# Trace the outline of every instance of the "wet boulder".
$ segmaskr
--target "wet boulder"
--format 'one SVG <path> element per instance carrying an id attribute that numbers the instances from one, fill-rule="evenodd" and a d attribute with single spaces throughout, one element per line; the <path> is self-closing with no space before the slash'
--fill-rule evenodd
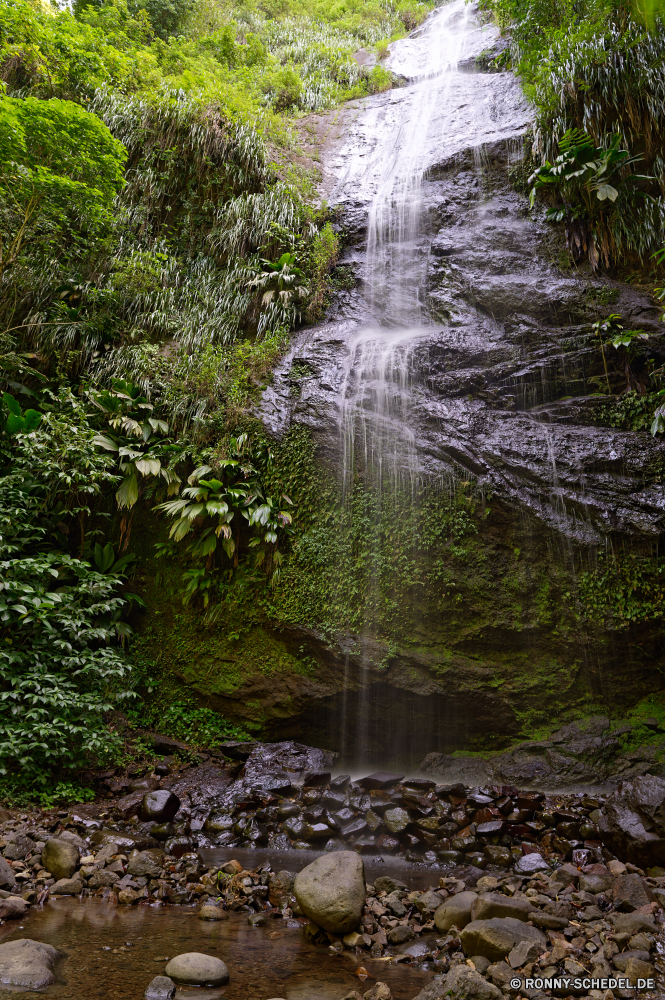
<path id="1" fill-rule="evenodd" d="M 477 893 L 470 891 L 464 891 L 447 899 L 435 912 L 434 919 L 437 930 L 443 933 L 449 930 L 453 925 L 461 929 L 471 921 L 472 908 L 478 897 Z"/>
<path id="2" fill-rule="evenodd" d="M 525 855 L 516 862 L 515 867 L 516 872 L 523 875 L 533 875 L 540 872 L 549 872 L 549 865 L 539 853 L 533 853 Z"/>
<path id="3" fill-rule="evenodd" d="M 618 789 L 609 796 L 601 810 L 598 825 L 602 841 L 616 856 L 645 868 L 665 864 L 665 779 L 646 775 L 627 782 L 622 782 Z"/>
<path id="4" fill-rule="evenodd" d="M 145 793 L 142 799 L 140 809 L 141 820 L 159 823 L 167 823 L 174 818 L 180 807 L 180 800 L 173 792 L 167 789 L 159 789 Z"/>
<path id="5" fill-rule="evenodd" d="M 50 945 L 29 939 L 20 939 L 15 941 L 0 944 L 0 983 L 6 986 L 17 986 L 38 989 L 52 985 L 56 980 L 52 970 L 59 957 L 59 952 Z"/>
<path id="6" fill-rule="evenodd" d="M 255 744 L 244 765 L 243 781 L 249 786 L 263 786 L 267 778 L 283 778 L 288 787 L 291 783 L 301 786 L 310 774 L 329 771 L 338 755 L 327 751 L 310 747 L 290 740 L 276 743 L 264 744 L 259 743 Z"/>
<path id="7" fill-rule="evenodd" d="M 541 951 L 545 950 L 547 943 L 545 935 L 538 929 L 515 918 L 507 917 L 473 921 L 467 924 L 460 934 L 460 938 L 465 955 L 481 955 L 495 962 L 509 955 L 515 947 L 523 941 L 534 944 Z"/>
<path id="8" fill-rule="evenodd" d="M 176 994 L 176 985 L 173 980 L 166 976 L 155 976 L 147 988 L 144 995 L 144 1000 L 173 1000 Z"/>
<path id="9" fill-rule="evenodd" d="M 299 905 L 306 916 L 320 927 L 332 933 L 345 934 L 355 929 L 360 921 L 366 897 L 364 867 L 361 857 L 353 851 L 340 851 L 323 855 L 296 875 L 293 890 Z"/>
<path id="10" fill-rule="evenodd" d="M 227 966 L 221 959 L 201 953 L 192 952 L 182 954 L 170 960 L 165 969 L 165 975 L 173 980 L 177 985 L 196 986 L 223 986 L 229 981 L 229 972 Z"/>
<path id="11" fill-rule="evenodd" d="M 80 854 L 79 848 L 70 842 L 59 838 L 54 838 L 47 841 L 42 852 L 42 863 L 56 880 L 69 879 L 73 876 L 79 866 Z"/>

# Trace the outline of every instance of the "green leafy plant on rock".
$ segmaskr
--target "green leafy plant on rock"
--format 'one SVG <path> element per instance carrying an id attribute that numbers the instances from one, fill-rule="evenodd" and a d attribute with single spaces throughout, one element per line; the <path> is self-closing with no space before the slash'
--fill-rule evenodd
<path id="1" fill-rule="evenodd" d="M 227 557 L 230 572 L 238 568 L 244 522 L 249 530 L 248 549 L 257 549 L 253 562 L 275 580 L 284 557 L 278 546 L 280 537 L 286 538 L 291 529 L 292 515 L 282 508 L 283 503 L 292 503 L 285 494 L 275 497 L 268 494 L 259 468 L 272 462 L 272 450 L 260 444 L 252 449 L 248 435 L 244 433 L 229 440 L 229 458 L 217 459 L 215 469 L 209 465 L 199 466 L 188 478 L 189 485 L 183 489 L 181 498 L 159 504 L 156 508 L 175 520 L 169 535 L 177 544 L 191 534 L 196 535 L 186 551 L 197 564 L 186 571 L 185 603 L 197 594 L 202 597 L 204 606 L 208 606 L 213 585 L 212 574 L 219 547 Z M 221 478 L 202 478 L 215 470 Z M 157 552 L 164 554 L 163 545 Z"/>
<path id="2" fill-rule="evenodd" d="M 261 263 L 263 270 L 248 281 L 247 286 L 261 293 L 261 313 L 258 323 L 257 332 L 260 336 L 266 329 L 285 324 L 292 327 L 300 317 L 299 303 L 307 297 L 308 291 L 303 271 L 296 266 L 296 257 L 294 253 L 286 252 L 275 262 L 263 259 Z"/>
<path id="3" fill-rule="evenodd" d="M 640 160 L 641 156 L 631 156 L 628 150 L 621 148 L 621 137 L 615 134 L 606 148 L 598 147 L 587 134 L 577 129 L 570 129 L 558 140 L 560 154 L 553 163 L 547 161 L 533 172 L 528 181 L 531 186 L 530 203 L 533 208 L 538 190 L 550 190 L 558 203 L 547 211 L 547 218 L 555 222 L 565 221 L 566 227 L 566 238 L 569 249 L 575 260 L 587 255 L 594 270 L 598 270 L 601 260 L 608 268 L 613 258 L 612 241 L 607 218 L 607 205 L 614 205 L 622 190 L 637 179 L 645 179 L 629 172 L 629 168 Z"/>
<path id="4" fill-rule="evenodd" d="M 181 481 L 176 472 L 167 464 L 172 455 L 172 449 L 164 439 L 170 428 L 164 420 L 153 416 L 154 407 L 137 387 L 126 381 L 115 379 L 111 389 L 91 394 L 93 401 L 105 416 L 112 431 L 95 435 L 94 443 L 105 450 L 118 453 L 118 468 L 124 477 L 116 493 L 116 500 L 121 509 L 131 509 L 139 498 L 139 477 L 160 476 L 166 481 L 168 493 L 176 492 Z"/>
<path id="5" fill-rule="evenodd" d="M 627 390 L 632 390 L 642 394 L 646 392 L 646 388 L 643 383 L 639 382 L 631 369 L 630 362 L 636 355 L 643 341 L 648 340 L 649 336 L 646 332 L 640 329 L 632 329 L 626 330 L 621 322 L 621 315 L 614 313 L 596 322 L 591 326 L 598 339 L 604 366 L 607 391 L 611 394 L 612 390 L 610 385 L 609 374 L 605 349 L 608 345 L 623 352 L 624 358 L 624 369 L 627 382 Z"/>

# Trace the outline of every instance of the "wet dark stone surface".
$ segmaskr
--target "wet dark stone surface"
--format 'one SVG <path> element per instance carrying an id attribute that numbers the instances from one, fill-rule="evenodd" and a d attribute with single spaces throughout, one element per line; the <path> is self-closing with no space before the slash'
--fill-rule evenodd
<path id="1" fill-rule="evenodd" d="M 528 217 L 525 197 L 511 189 L 507 177 L 512 148 L 505 143 L 483 147 L 481 167 L 470 150 L 432 172 L 425 184 L 427 215 L 419 251 L 431 255 L 427 270 L 427 303 L 434 325 L 419 336 L 411 354 L 410 418 L 421 471 L 434 477 L 462 467 L 517 509 L 524 508 L 546 525 L 580 543 L 597 543 L 614 532 L 656 537 L 664 526 L 665 492 L 660 484 L 665 445 L 651 436 L 591 425 L 591 416 L 603 397 L 588 397 L 597 388 L 591 380 L 603 375 L 602 360 L 590 327 L 609 300 L 628 326 L 648 331 L 657 357 L 662 356 L 660 311 L 649 296 L 619 282 L 559 269 L 552 261 L 559 249 L 557 236 L 551 228 Z M 371 320 L 359 289 L 336 306 L 328 323 L 300 334 L 264 397 L 261 415 L 268 428 L 280 436 L 294 421 L 310 427 L 329 462 L 339 461 L 339 401 L 349 355 L 348 342 L 356 323 Z M 361 241 L 346 252 L 356 267 L 362 259 L 362 230 L 352 221 L 367 208 L 344 204 L 351 230 Z M 306 365 L 298 396 L 294 399 L 289 373 L 295 360 Z"/>

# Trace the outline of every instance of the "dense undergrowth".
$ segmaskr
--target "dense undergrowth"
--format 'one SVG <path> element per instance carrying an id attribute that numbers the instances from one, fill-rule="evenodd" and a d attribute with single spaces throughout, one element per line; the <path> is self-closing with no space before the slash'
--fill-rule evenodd
<path id="1" fill-rule="evenodd" d="M 653 269 L 651 255 L 662 247 L 665 183 L 665 29 L 658 5 L 633 3 L 628 0 L 582 0 L 576 3 L 545 3 L 540 0 L 486 0 L 499 23 L 510 36 L 509 61 L 518 73 L 535 108 L 533 155 L 537 169 L 531 180 L 544 192 L 551 218 L 564 223 L 570 251 L 576 259 L 588 257 L 594 268 L 606 269 L 628 264 Z"/>
<path id="2" fill-rule="evenodd" d="M 83 766 L 119 762 L 127 752 L 118 733 L 107 724 L 109 710 L 120 708 L 137 725 L 157 725 L 196 744 L 242 733 L 177 690 L 163 703 L 152 697 L 151 675 L 132 657 L 129 618 L 143 602 L 134 592 L 133 520 L 137 510 L 160 507 L 168 522 L 158 555 L 181 561 L 184 600 L 208 604 L 218 581 L 245 573 L 259 591 L 279 579 L 295 511 L 290 497 L 270 490 L 272 449 L 247 413 L 297 324 L 320 316 L 340 243 L 325 209 L 313 209 L 314 168 L 299 165 L 299 117 L 393 85 L 382 64 L 366 70 L 352 56 L 358 48 L 379 46 L 416 26 L 434 4 L 417 0 L 228 2 L 211 0 L 121 0 L 59 7 L 34 0 L 0 0 L 0 495 L 0 767 L 5 795 L 53 796 L 54 774 L 66 798 Z"/>

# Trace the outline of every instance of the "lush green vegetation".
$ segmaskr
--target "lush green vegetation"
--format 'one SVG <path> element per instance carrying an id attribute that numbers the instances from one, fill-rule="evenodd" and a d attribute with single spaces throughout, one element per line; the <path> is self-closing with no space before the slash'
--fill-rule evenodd
<path id="1" fill-rule="evenodd" d="M 300 117 L 393 85 L 383 66 L 364 70 L 352 56 L 358 48 L 378 46 L 416 26 L 433 5 L 431 0 L 353 0 L 337 4 L 296 0 L 108 0 L 60 8 L 35 0 L 0 0 L 0 392 L 0 773 L 5 794 L 53 800 L 76 793 L 76 771 L 91 764 L 122 760 L 122 737 L 105 720 L 118 707 L 137 724 L 155 724 L 181 737 L 208 743 L 240 732 L 177 690 L 165 702 L 153 697 L 154 675 L 132 652 L 130 619 L 143 602 L 132 591 L 136 564 L 132 527 L 137 511 L 159 510 L 165 521 L 157 552 L 181 565 L 183 601 L 218 602 L 226 580 L 238 573 L 257 593 L 276 585 L 297 511 L 285 491 L 274 488 L 272 449 L 246 414 L 297 323 L 320 316 L 340 244 L 326 212 L 311 207 L 315 167 L 298 155 Z M 53 773 L 61 779 L 54 799 Z"/>
<path id="2" fill-rule="evenodd" d="M 502 28 L 510 33 L 510 61 L 521 77 L 527 94 L 536 107 L 532 155 L 537 169 L 531 183 L 545 187 L 552 218 L 565 223 L 569 249 L 576 260 L 587 256 L 594 268 L 608 268 L 631 259 L 648 265 L 651 255 L 662 246 L 665 181 L 665 31 L 656 3 L 627 0 L 582 0 L 573 4 L 544 2 L 540 0 L 486 0 Z"/>
<path id="3" fill-rule="evenodd" d="M 88 794 L 76 784 L 90 765 L 123 763 L 129 753 L 120 728 L 108 725 L 114 708 L 137 726 L 153 726 L 196 745 L 246 735 L 175 682 L 132 632 L 144 613 L 140 565 L 163 566 L 169 604 L 212 632 L 231 608 L 234 619 L 224 633 L 224 651 L 250 637 L 265 670 L 277 669 L 255 639 L 265 620 L 318 627 L 323 635 L 356 630 L 365 615 L 376 621 L 389 650 L 400 643 L 415 596 L 427 590 L 429 611 L 462 607 L 488 570 L 475 538 L 487 500 L 469 483 L 419 484 L 416 498 L 408 491 L 370 495 L 359 482 L 343 509 L 336 484 L 314 464 L 311 441 L 299 431 L 275 448 L 250 412 L 297 325 L 320 317 L 331 289 L 349 279 L 335 268 L 341 239 L 326 207 L 314 207 L 316 164 L 300 151 L 301 121 L 342 101 L 387 89 L 394 81 L 381 63 L 369 71 L 352 57 L 362 47 L 384 54 L 389 40 L 417 26 L 435 0 L 76 0 L 71 10 L 32 0 L 0 1 L 0 740 L 0 794 L 47 803 Z M 532 186 L 548 193 L 551 217 L 567 224 L 572 252 L 603 268 L 631 255 L 645 263 L 663 242 L 661 188 L 665 191 L 663 36 L 659 22 L 641 20 L 627 7 L 583 0 L 573 8 L 526 0 L 492 0 L 496 16 L 512 33 L 511 55 L 538 110 Z M 596 616 L 623 626 L 661 614 L 661 571 L 650 566 L 619 575 L 604 566 L 583 578 L 581 594 Z M 622 362 L 620 373 L 605 368 L 607 392 L 615 393 L 625 367 L 629 391 L 606 421 L 662 434 L 665 417 L 654 370 L 648 387 L 629 373 L 640 348 L 640 331 L 625 331 L 616 324 L 598 332 L 599 349 Z M 288 670 L 310 672 L 309 656 L 284 650 Z"/>

